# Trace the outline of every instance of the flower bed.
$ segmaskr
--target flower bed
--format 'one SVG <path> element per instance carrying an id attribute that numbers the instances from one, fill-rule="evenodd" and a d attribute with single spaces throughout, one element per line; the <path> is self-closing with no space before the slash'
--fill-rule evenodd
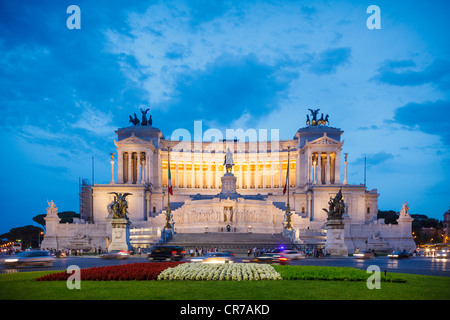
<path id="1" fill-rule="evenodd" d="M 217 264 L 216 264 L 188 263 L 190 264 L 183 264 L 172 268 L 168 268 L 161 272 L 157 279 L 158 280 L 229 280 L 240 281 L 263 280 L 283 280 L 280 275 L 273 267 L 269 265 L 250 263 Z"/>
<path id="2" fill-rule="evenodd" d="M 118 280 L 122 281 L 135 280 L 156 280 L 159 274 L 164 270 L 168 268 L 172 268 L 186 262 L 162 262 L 160 263 L 137 263 L 121 265 L 117 266 L 97 267 L 82 269 L 80 273 L 81 279 L 79 280 L 103 281 Z M 65 272 L 59 272 L 46 275 L 36 279 L 36 281 L 50 281 L 67 280 L 70 275 Z"/>

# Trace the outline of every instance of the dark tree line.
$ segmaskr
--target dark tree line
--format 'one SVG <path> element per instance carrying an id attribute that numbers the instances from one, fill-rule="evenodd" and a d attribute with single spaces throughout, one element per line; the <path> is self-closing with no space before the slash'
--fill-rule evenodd
<path id="1" fill-rule="evenodd" d="M 411 217 L 414 219 L 412 223 L 412 230 L 415 240 L 417 244 L 424 244 L 432 242 L 437 243 L 442 241 L 442 236 L 443 222 L 437 219 L 433 218 L 429 218 L 428 216 L 421 214 L 411 214 Z M 379 210 L 377 218 L 380 219 L 384 219 L 386 224 L 397 224 L 397 220 L 399 216 L 399 213 L 392 210 L 384 211 Z M 423 228 L 434 228 L 436 231 L 429 232 L 425 232 Z"/>
<path id="2" fill-rule="evenodd" d="M 15 242 L 19 240 L 22 244 L 22 248 L 37 248 L 42 241 L 45 236 L 40 233 L 44 233 L 45 229 L 45 220 L 46 214 L 40 214 L 32 218 L 33 221 L 42 226 L 42 228 L 37 226 L 29 225 L 24 226 L 10 229 L 10 231 L 6 233 L 0 235 L 0 239 L 7 239 L 8 242 L 12 241 Z M 57 214 L 60 219 L 61 219 L 60 223 L 73 223 L 73 218 L 80 218 L 80 214 L 78 214 L 73 211 L 64 211 Z"/>

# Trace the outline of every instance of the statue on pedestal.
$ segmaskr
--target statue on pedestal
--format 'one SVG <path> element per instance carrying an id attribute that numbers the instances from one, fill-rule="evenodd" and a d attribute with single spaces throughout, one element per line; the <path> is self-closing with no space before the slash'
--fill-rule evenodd
<path id="1" fill-rule="evenodd" d="M 329 205 L 329 209 L 322 208 L 328 213 L 327 223 L 326 221 L 325 225 L 327 232 L 325 250 L 326 253 L 332 256 L 340 256 L 344 257 L 348 256 L 348 249 L 345 243 L 345 239 L 344 222 L 343 214 L 345 213 L 345 206 L 341 190 L 337 194 L 334 198 L 331 197 L 328 203 Z"/>
<path id="2" fill-rule="evenodd" d="M 328 220 L 340 220 L 345 212 L 345 206 L 341 190 L 341 188 L 334 198 L 330 197 L 330 199 L 328 203 L 329 205 L 329 209 L 322 208 L 322 209 L 328 213 Z"/>
<path id="3" fill-rule="evenodd" d="M 113 219 L 127 219 L 127 213 L 128 203 L 125 198 L 129 195 L 133 195 L 130 193 L 122 193 L 110 192 L 110 194 L 114 194 L 116 195 L 115 200 L 111 203 L 110 207 L 112 211 L 113 217 Z"/>
<path id="4" fill-rule="evenodd" d="M 47 199 L 47 202 L 49 206 L 47 209 L 47 217 L 52 216 L 57 216 L 58 213 L 58 209 L 52 199 L 49 203 Z"/>
<path id="5" fill-rule="evenodd" d="M 233 155 L 230 149 L 228 148 L 226 153 L 224 161 L 224 165 L 226 166 L 226 171 L 227 173 L 231 173 L 232 168 L 235 164 L 234 165 Z"/>
<path id="6" fill-rule="evenodd" d="M 116 250 L 125 250 L 127 251 L 131 249 L 129 230 L 130 221 L 128 220 L 127 215 L 128 202 L 126 201 L 126 197 L 132 193 L 122 193 L 110 192 L 110 194 L 114 194 L 116 196 L 113 202 L 108 206 L 108 211 L 112 212 L 111 227 L 111 241 L 107 247 L 109 251 Z"/>
<path id="7" fill-rule="evenodd" d="M 409 216 L 409 207 L 406 201 L 405 201 L 402 206 L 402 208 L 400 212 L 400 216 Z"/>

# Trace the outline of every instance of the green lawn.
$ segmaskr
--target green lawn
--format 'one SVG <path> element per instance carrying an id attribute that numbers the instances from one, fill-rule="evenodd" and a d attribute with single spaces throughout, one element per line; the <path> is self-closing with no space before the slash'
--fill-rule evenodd
<path id="1" fill-rule="evenodd" d="M 407 282 L 381 282 L 381 289 L 368 290 L 365 281 L 307 280 L 249 281 L 104 281 L 81 281 L 81 289 L 68 290 L 65 281 L 34 281 L 37 278 L 50 272 L 24 272 L 26 273 L 0 274 L 0 300 L 62 300 L 109 300 L 113 299 L 152 300 L 306 300 L 310 299 L 369 300 L 374 299 L 393 300 L 397 299 L 406 300 L 426 299 L 435 300 L 450 299 L 450 278 L 444 277 L 425 276 L 404 274 L 396 274 L 395 277 Z M 292 270 L 280 268 L 280 273 L 292 274 Z M 322 267 L 315 267 L 319 272 Z"/>

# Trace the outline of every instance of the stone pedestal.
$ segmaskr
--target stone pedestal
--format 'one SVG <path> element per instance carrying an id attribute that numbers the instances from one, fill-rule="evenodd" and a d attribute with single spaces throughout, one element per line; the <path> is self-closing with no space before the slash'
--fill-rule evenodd
<path id="1" fill-rule="evenodd" d="M 236 192 L 236 184 L 237 178 L 230 172 L 226 172 L 223 177 L 221 177 L 222 186 L 221 187 L 222 191 L 220 192 L 223 194 L 235 194 Z"/>
<path id="2" fill-rule="evenodd" d="M 412 222 L 414 219 L 407 213 L 403 215 L 402 216 L 402 213 L 398 219 L 397 218 L 398 225 L 401 231 L 400 232 L 400 239 L 397 243 L 397 248 L 393 249 L 399 250 L 403 250 L 412 251 L 416 249 L 416 245 L 414 239 L 412 235 Z"/>
<path id="3" fill-rule="evenodd" d="M 325 252 L 331 256 L 338 257 L 348 257 L 348 249 L 344 241 L 344 219 L 337 219 L 335 220 L 328 220 L 325 224 L 327 232 L 325 248 Z"/>
<path id="4" fill-rule="evenodd" d="M 117 250 L 123 250 L 130 251 L 131 247 L 129 229 L 130 222 L 126 219 L 111 219 L 111 242 L 108 247 L 108 251 Z"/>
<path id="5" fill-rule="evenodd" d="M 57 249 L 58 247 L 57 231 L 57 227 L 61 219 L 59 218 L 58 214 L 58 210 L 53 201 L 47 203 L 50 205 L 47 209 L 47 214 L 44 219 L 46 222 L 46 233 L 44 238 L 40 246 L 43 249 Z"/>

